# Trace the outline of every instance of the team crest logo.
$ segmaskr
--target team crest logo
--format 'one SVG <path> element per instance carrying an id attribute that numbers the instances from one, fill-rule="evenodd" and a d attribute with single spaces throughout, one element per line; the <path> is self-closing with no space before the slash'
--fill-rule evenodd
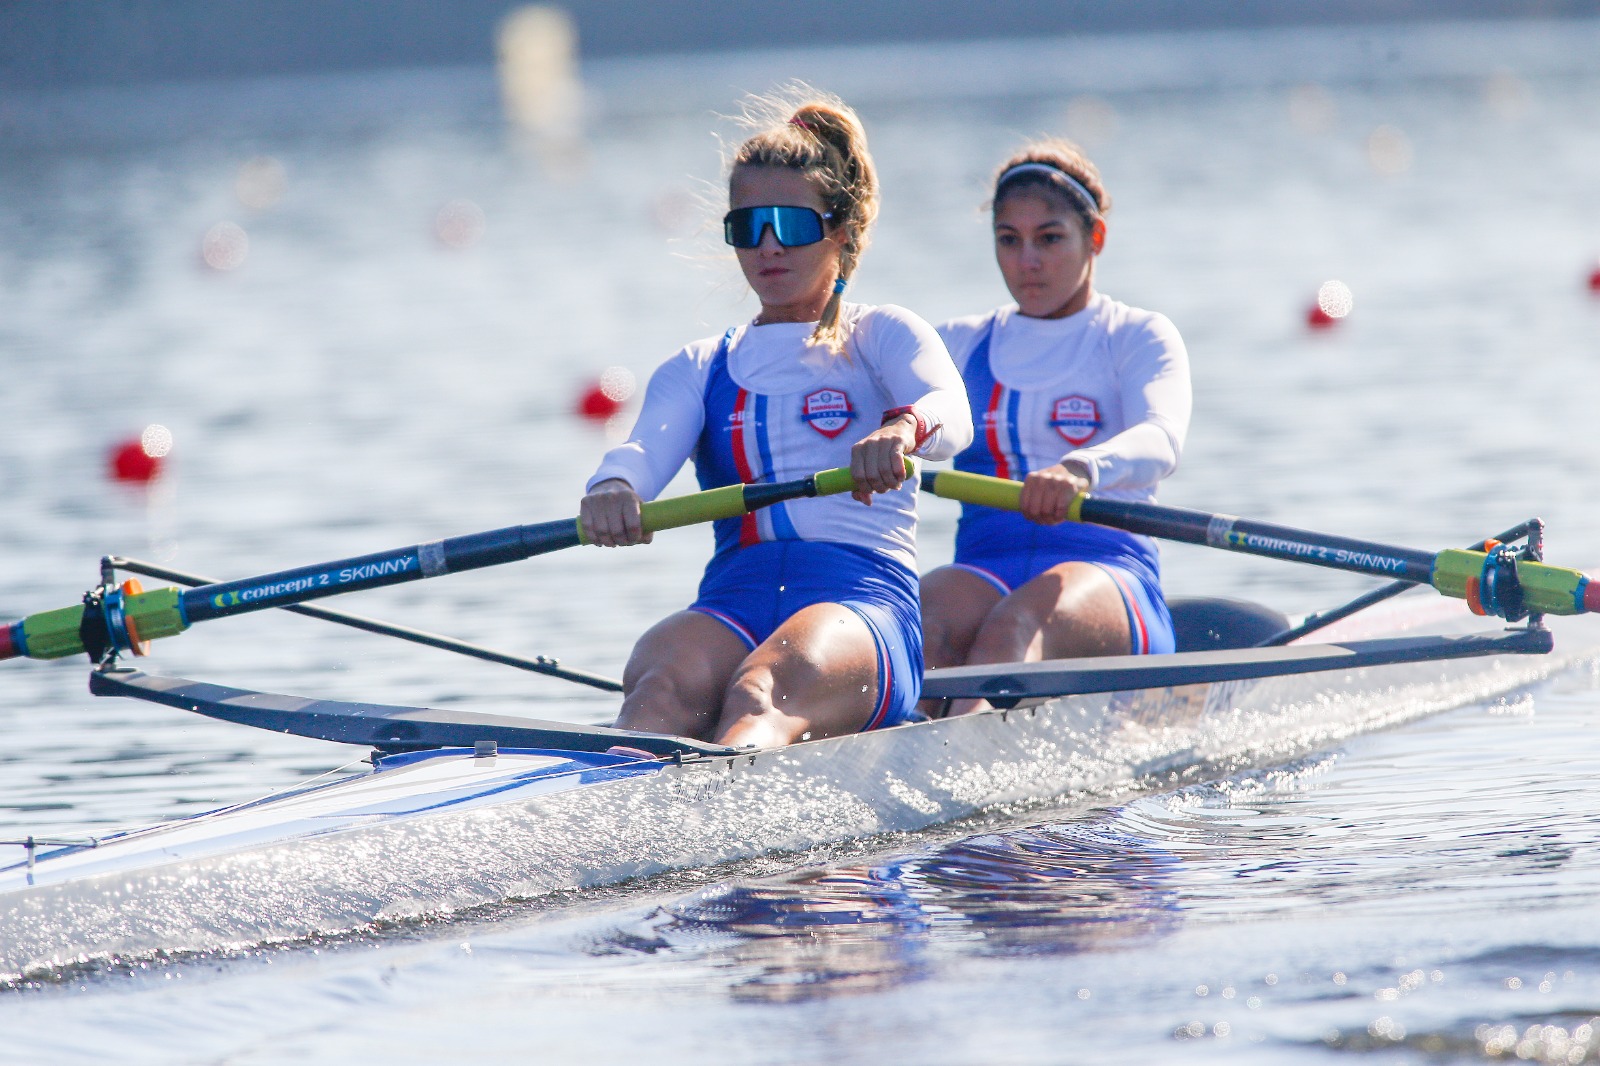
<path id="1" fill-rule="evenodd" d="M 801 419 L 829 440 L 838 437 L 856 416 L 846 393 L 841 390 L 824 388 L 813 392 L 805 397 Z"/>
<path id="2" fill-rule="evenodd" d="M 1096 403 L 1092 399 L 1078 395 L 1074 395 L 1055 400 L 1050 423 L 1064 439 L 1074 446 L 1081 446 L 1093 437 L 1102 424 Z"/>

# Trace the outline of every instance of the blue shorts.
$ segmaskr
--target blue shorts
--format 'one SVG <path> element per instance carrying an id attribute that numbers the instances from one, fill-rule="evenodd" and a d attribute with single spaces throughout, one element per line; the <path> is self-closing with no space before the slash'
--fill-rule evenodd
<path id="1" fill-rule="evenodd" d="M 1019 513 L 969 505 L 964 507 L 957 533 L 954 565 L 970 571 L 990 582 L 1005 596 L 1055 566 L 1068 562 L 1084 562 L 1097 566 L 1112 579 L 1120 593 L 1127 614 L 1132 654 L 1172 653 L 1176 648 L 1173 626 L 1160 585 L 1159 554 L 1152 540 L 1105 527 L 1069 522 L 1048 526 L 1032 523 Z"/>
<path id="2" fill-rule="evenodd" d="M 1172 620 L 1158 582 L 1152 580 L 1143 567 L 1129 566 L 1113 560 L 1057 557 L 1036 552 L 1023 552 L 967 559 L 951 565 L 976 574 L 990 583 L 1004 596 L 1058 564 L 1073 561 L 1086 562 L 1099 568 L 1111 578 L 1120 593 L 1127 615 L 1130 632 L 1130 654 L 1155 654 L 1172 653 L 1175 649 L 1175 638 Z"/>
<path id="3" fill-rule="evenodd" d="M 918 576 L 877 551 L 834 543 L 788 540 L 760 543 L 718 553 L 707 567 L 696 600 L 688 609 L 717 618 L 753 650 L 792 615 L 816 603 L 839 603 L 860 617 L 872 634 L 877 656 L 878 700 L 862 731 L 924 720 L 916 709 L 924 667 Z"/>

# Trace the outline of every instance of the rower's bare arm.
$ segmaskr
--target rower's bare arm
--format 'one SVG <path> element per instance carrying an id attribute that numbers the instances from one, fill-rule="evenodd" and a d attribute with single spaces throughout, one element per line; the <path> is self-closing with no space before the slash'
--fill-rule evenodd
<path id="1" fill-rule="evenodd" d="M 641 516 L 642 501 L 629 482 L 619 478 L 611 478 L 596 484 L 582 500 L 580 506 L 580 522 L 594 544 L 606 547 L 623 546 L 651 542 L 654 536 L 644 529 Z"/>

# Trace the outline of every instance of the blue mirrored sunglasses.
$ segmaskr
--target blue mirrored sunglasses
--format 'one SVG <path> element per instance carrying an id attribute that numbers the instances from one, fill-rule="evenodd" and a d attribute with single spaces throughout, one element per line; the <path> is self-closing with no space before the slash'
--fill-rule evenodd
<path id="1" fill-rule="evenodd" d="M 792 206 L 761 206 L 742 208 L 730 211 L 724 217 L 725 242 L 736 248 L 754 248 L 759 245 L 766 229 L 770 227 L 778 243 L 785 247 L 798 247 L 817 243 L 825 237 L 823 222 L 832 218 L 832 213 L 822 214 L 808 207 Z"/>

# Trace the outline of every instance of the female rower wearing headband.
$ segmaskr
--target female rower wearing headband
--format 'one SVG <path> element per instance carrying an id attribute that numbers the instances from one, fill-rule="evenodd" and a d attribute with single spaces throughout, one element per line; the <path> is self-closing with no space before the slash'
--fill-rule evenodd
<path id="1" fill-rule="evenodd" d="M 626 668 L 619 726 L 765 748 L 914 720 L 923 670 L 915 550 L 915 481 L 905 479 L 904 457 L 950 458 L 972 441 L 971 423 L 960 378 L 933 327 L 902 308 L 845 303 L 841 296 L 864 251 L 878 210 L 877 182 L 861 124 L 851 109 L 829 97 L 789 108 L 768 100 L 774 118 L 740 146 L 732 158 L 724 234 L 761 306 L 755 320 L 686 346 L 654 372 L 630 440 L 606 454 L 581 503 L 581 521 L 597 545 L 616 546 L 649 541 L 640 524 L 640 501 L 655 497 L 691 457 L 702 487 L 789 480 L 832 467 L 852 469 L 855 494 L 794 501 L 715 524 L 716 549 L 692 606 L 656 624 L 637 642 Z"/>
<path id="2" fill-rule="evenodd" d="M 963 374 L 976 431 L 976 441 L 954 460 L 959 469 L 1022 481 L 1021 514 L 967 505 L 958 526 L 955 561 L 924 576 L 922 587 L 927 660 L 934 667 L 1053 658 L 1173 651 L 1172 623 L 1161 591 L 1158 552 L 1148 538 L 1065 521 L 1072 498 L 1086 491 L 1110 499 L 1152 501 L 1159 482 L 1175 470 L 1190 420 L 1191 398 L 1186 348 L 1166 317 L 1122 304 L 1094 291 L 1094 267 L 1105 241 L 1110 199 L 1093 164 L 1070 142 L 1047 140 L 1026 145 L 997 171 L 992 204 L 996 260 L 1014 302 L 985 314 L 954 320 L 939 329 Z M 980 701 L 962 701 L 951 709 L 959 714 L 986 706 Z"/>

